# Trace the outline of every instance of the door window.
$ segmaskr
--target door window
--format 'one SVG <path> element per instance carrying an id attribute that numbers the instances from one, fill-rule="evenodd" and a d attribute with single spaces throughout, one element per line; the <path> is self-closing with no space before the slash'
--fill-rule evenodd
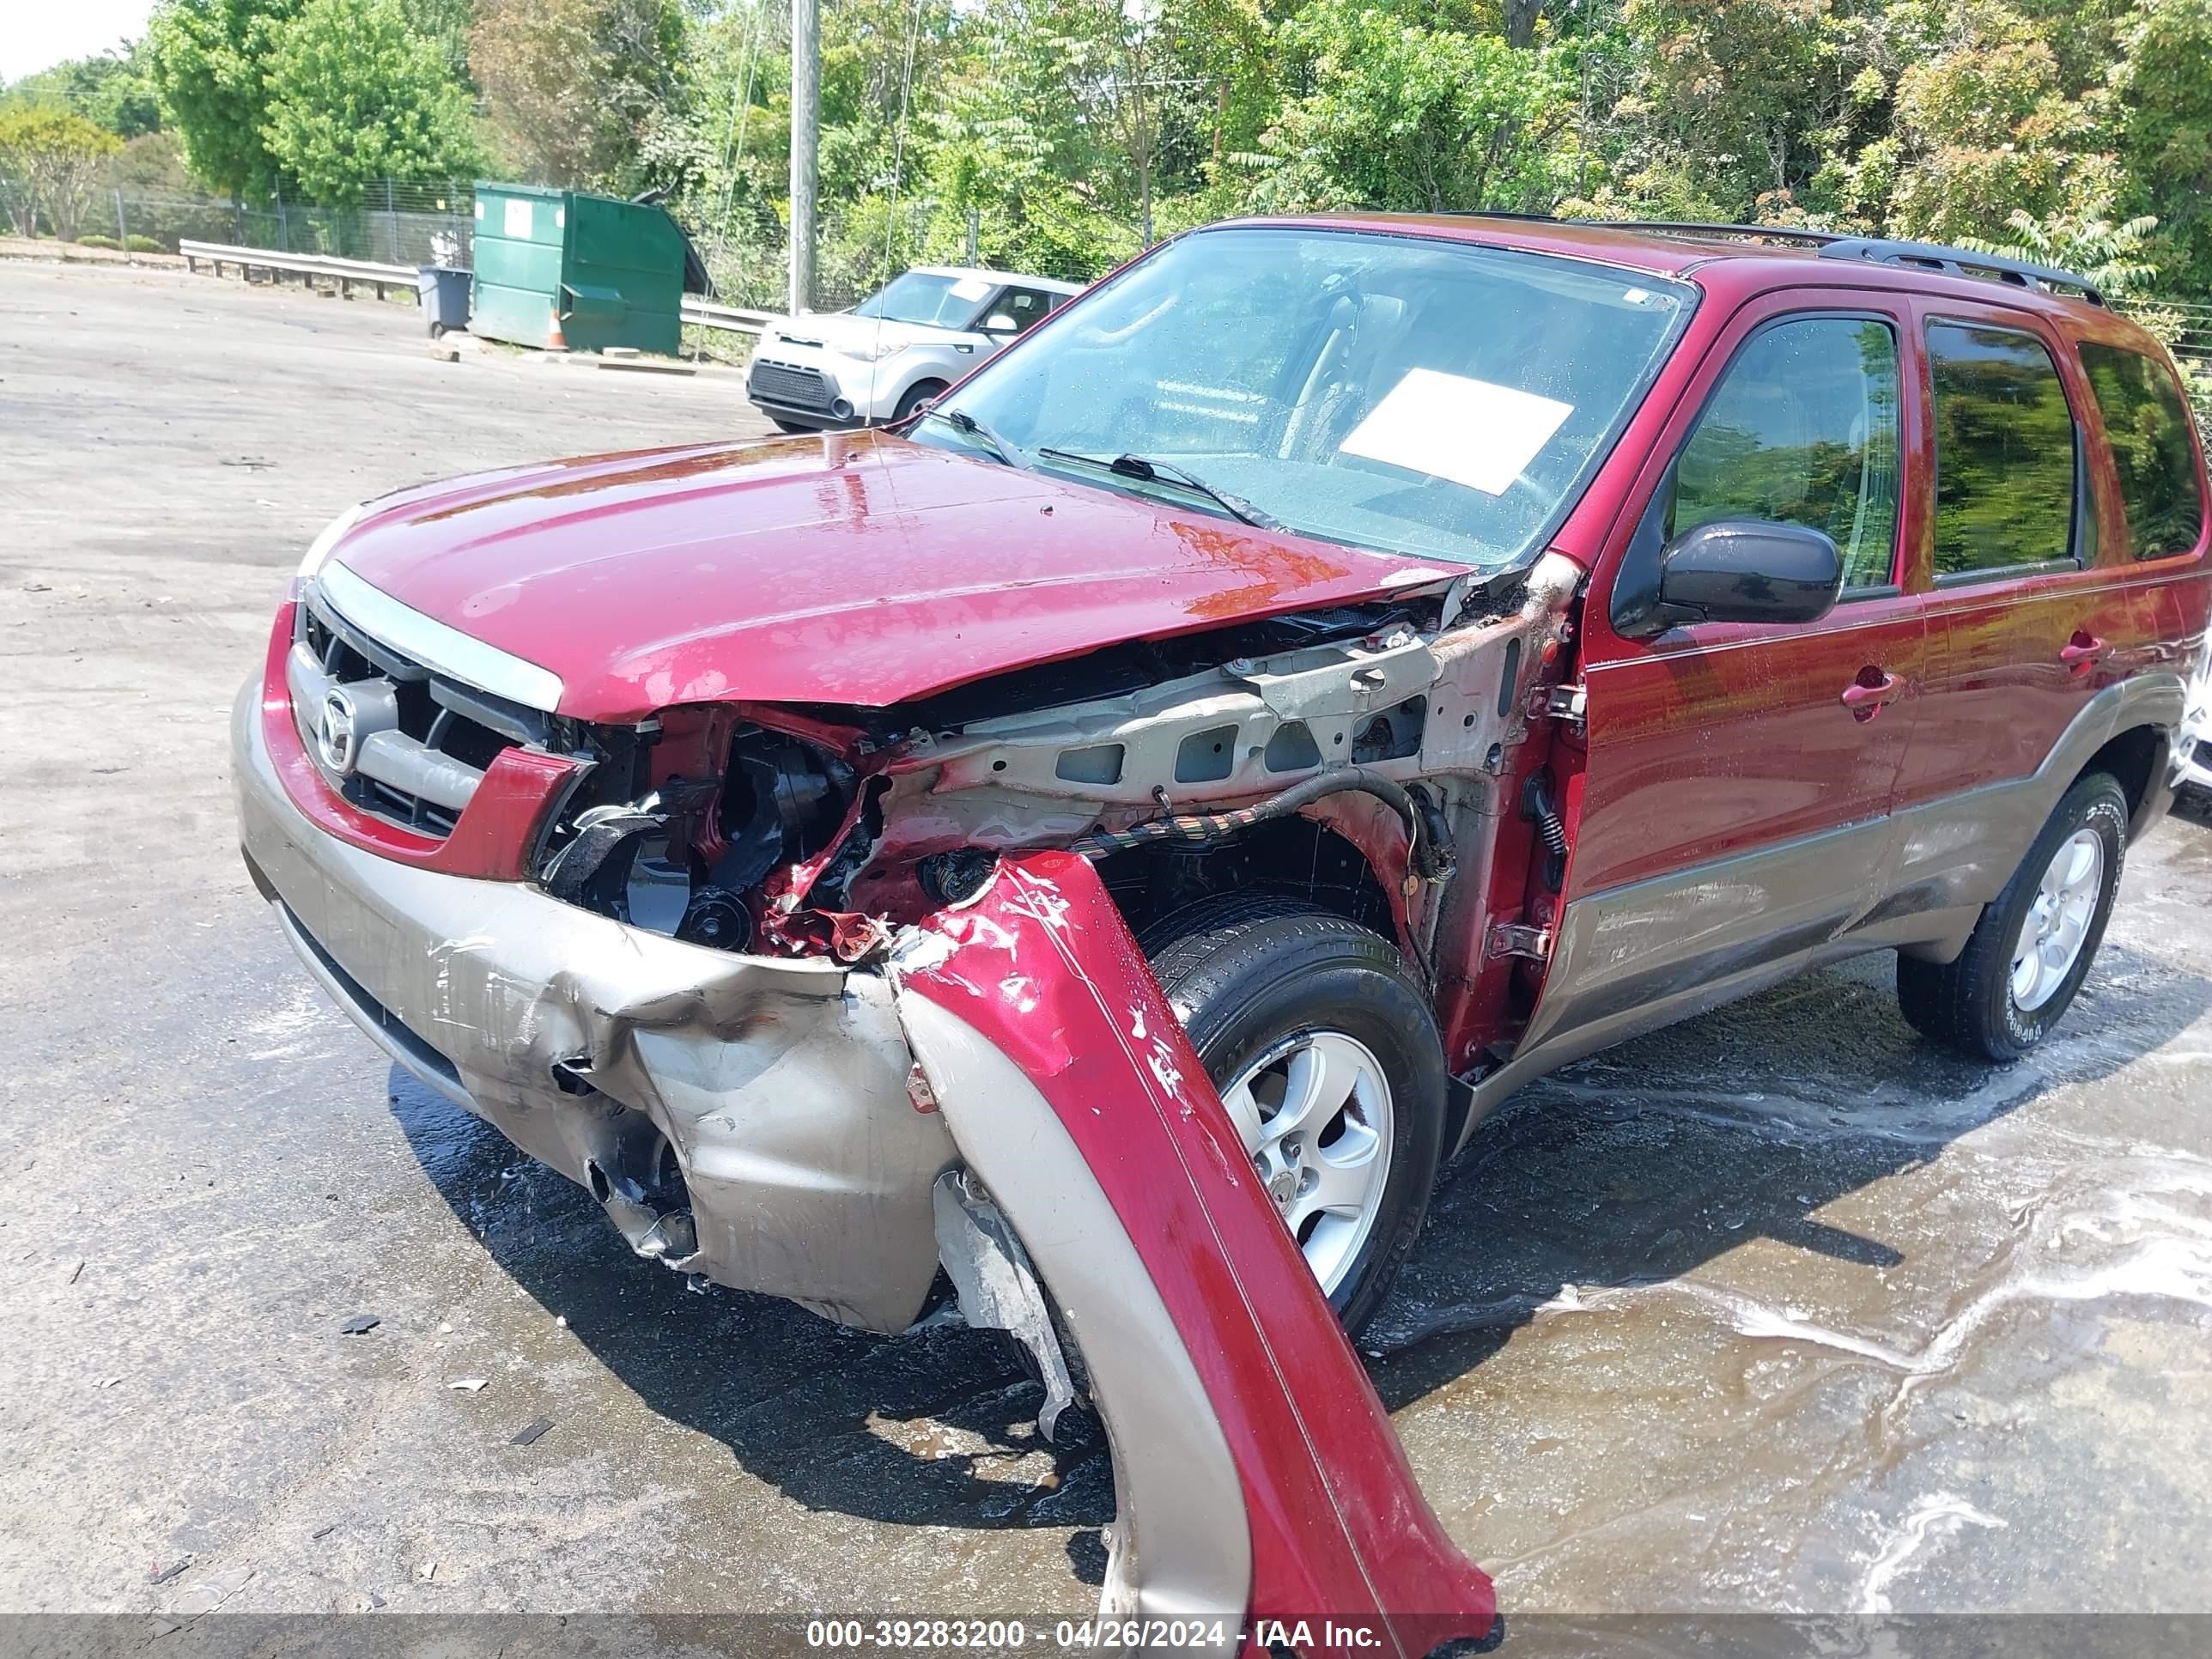
<path id="1" fill-rule="evenodd" d="M 2134 557 L 2148 560 L 2194 549 L 2203 529 L 2203 508 L 2197 463 L 2187 412 L 2171 370 L 2147 354 L 2086 342 L 2079 350 L 2114 459 Z"/>
<path id="2" fill-rule="evenodd" d="M 992 309 L 1012 315 L 1017 325 L 1016 333 L 1024 333 L 1050 313 L 1055 296 L 1044 291 L 1008 288 Z"/>
<path id="3" fill-rule="evenodd" d="M 1899 368 L 1895 335 L 1885 323 L 1863 318 L 1811 317 L 1784 320 L 1757 333 L 1735 358 L 1677 459 L 1667 534 L 1669 538 L 1711 521 L 1743 519 L 1784 522 L 1820 531 L 1833 538 L 1844 558 L 1845 590 L 1881 588 L 1892 581 L 1899 495 Z"/>
<path id="4" fill-rule="evenodd" d="M 2075 430 L 2062 384 L 2048 349 L 2036 336 L 2009 329 L 1958 323 L 1934 323 L 1927 330 L 1938 451 L 1933 567 L 1939 580 L 2070 559 L 2077 507 Z"/>

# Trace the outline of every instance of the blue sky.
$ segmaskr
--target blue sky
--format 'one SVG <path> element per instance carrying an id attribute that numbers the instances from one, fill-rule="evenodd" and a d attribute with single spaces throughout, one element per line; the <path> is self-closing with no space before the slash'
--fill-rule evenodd
<path id="1" fill-rule="evenodd" d="M 94 54 L 143 33 L 153 0 L 0 0 L 0 81 L 11 82 L 64 60 Z"/>

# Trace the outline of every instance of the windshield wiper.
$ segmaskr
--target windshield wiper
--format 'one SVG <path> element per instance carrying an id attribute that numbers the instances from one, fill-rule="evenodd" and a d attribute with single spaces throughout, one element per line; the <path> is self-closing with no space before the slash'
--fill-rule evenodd
<path id="1" fill-rule="evenodd" d="M 999 434 L 989 426 L 962 410 L 944 408 L 931 408 L 924 412 L 925 417 L 942 420 L 963 434 L 978 439 L 1007 465 L 1025 471 L 1030 464 L 1026 453 Z"/>
<path id="2" fill-rule="evenodd" d="M 1042 447 L 1036 453 L 1042 456 L 1084 463 L 1121 476 L 1146 481 L 1165 478 L 1212 499 L 1237 520 L 1254 527 L 1280 530 L 1281 524 L 1243 496 L 1218 489 L 1179 465 L 1155 459 L 1125 453 L 1109 461 L 1098 457 Z"/>

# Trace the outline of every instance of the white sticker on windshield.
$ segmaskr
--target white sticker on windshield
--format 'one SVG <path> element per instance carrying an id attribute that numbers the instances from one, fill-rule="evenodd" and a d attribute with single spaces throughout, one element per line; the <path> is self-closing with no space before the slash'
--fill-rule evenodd
<path id="1" fill-rule="evenodd" d="M 1500 385 L 1424 368 L 1412 369 L 1381 399 L 1340 446 L 1341 452 L 1418 471 L 1491 494 L 1502 495 L 1574 410 L 1571 405 Z"/>
<path id="2" fill-rule="evenodd" d="M 964 301 L 979 301 L 992 291 L 992 284 L 973 277 L 960 279 L 955 283 L 951 290 L 952 296 Z"/>

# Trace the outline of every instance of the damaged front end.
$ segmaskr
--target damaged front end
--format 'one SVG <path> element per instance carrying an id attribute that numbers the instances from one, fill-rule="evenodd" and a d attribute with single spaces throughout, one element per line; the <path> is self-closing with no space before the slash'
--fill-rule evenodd
<path id="1" fill-rule="evenodd" d="M 1491 1587 L 1437 1530 L 1336 1316 L 1273 1206 L 1136 941 L 1148 923 L 1222 890 L 1291 890 L 1390 936 L 1432 992 L 1458 962 L 1482 963 L 1500 826 L 1517 817 L 1519 756 L 1559 653 L 1576 568 L 1550 557 L 1492 590 L 1461 585 L 1036 667 L 890 709 L 711 703 L 671 708 L 634 726 L 595 726 L 556 716 L 483 758 L 482 778 L 442 834 L 381 852 L 328 799 L 314 721 L 296 707 L 290 619 L 235 716 L 242 839 L 250 868 L 316 979 L 397 1062 L 591 1191 L 635 1249 L 688 1275 L 790 1298 L 847 1325 L 896 1332 L 927 1307 L 941 1266 L 971 1322 L 1006 1330 L 1030 1349 L 1046 1388 L 1042 1428 L 1085 1397 L 1108 1426 L 1121 1501 L 1103 1612 L 1224 1620 L 1229 1644 L 1250 1618 L 1336 1619 L 1350 1650 L 1415 1655 L 1491 1627 Z M 523 765 L 538 768 L 520 881 L 452 867 Z M 376 662 L 330 645 L 315 666 L 362 705 Z M 431 704 L 459 697 L 424 669 Z"/>
<path id="2" fill-rule="evenodd" d="M 1137 642 L 999 677 L 891 708 L 721 703 L 665 709 L 643 727 L 585 736 L 595 766 L 543 844 L 538 875 L 553 896 L 634 925 L 719 949 L 861 963 L 879 951 L 894 932 L 974 895 L 1000 854 L 1060 848 L 1091 857 L 1133 928 L 1216 891 L 1292 890 L 1395 938 L 1410 961 L 1433 974 L 1441 931 L 1484 891 L 1492 827 L 1517 815 L 1510 785 L 1531 697 L 1550 678 L 1578 568 L 1554 556 L 1486 589 L 1462 583 L 1385 602 L 1279 617 L 1180 640 Z"/>
<path id="3" fill-rule="evenodd" d="M 1057 848 L 1088 858 L 1132 931 L 1220 891 L 1290 891 L 1388 935 L 1438 997 L 1485 922 L 1498 826 L 1515 817 L 1513 764 L 1562 634 L 1576 567 L 1553 556 L 1486 589 L 1465 581 L 1030 667 L 886 709 L 717 702 L 674 706 L 632 726 L 604 726 L 496 702 L 355 625 L 339 591 L 313 582 L 276 627 L 262 684 L 240 701 L 236 746 L 245 852 L 303 958 L 339 1004 L 406 1067 L 590 1190 L 638 1252 L 724 1285 L 786 1296 L 844 1323 L 896 1331 L 923 1310 L 935 1275 L 938 1177 L 960 1160 L 892 1013 L 883 959 L 894 937 L 975 897 L 1002 856 Z M 441 778 L 465 755 L 472 775 L 441 819 L 393 781 Z M 398 725 L 361 734 L 386 702 Z M 338 762 L 373 753 L 378 775 Z"/>

